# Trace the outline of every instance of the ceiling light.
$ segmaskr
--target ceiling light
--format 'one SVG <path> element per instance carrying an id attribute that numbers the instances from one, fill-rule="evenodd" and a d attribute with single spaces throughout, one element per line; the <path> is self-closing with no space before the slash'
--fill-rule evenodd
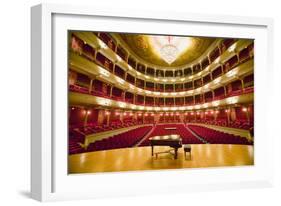
<path id="1" fill-rule="evenodd" d="M 156 53 L 165 61 L 169 64 L 173 63 L 182 53 L 192 46 L 192 38 L 188 37 L 168 36 L 149 36 L 150 43 L 153 47 Z"/>

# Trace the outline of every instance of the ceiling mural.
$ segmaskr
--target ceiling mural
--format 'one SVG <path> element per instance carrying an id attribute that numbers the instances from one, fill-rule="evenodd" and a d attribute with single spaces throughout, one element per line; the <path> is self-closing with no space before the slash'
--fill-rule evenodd
<path id="1" fill-rule="evenodd" d="M 181 66 L 192 62 L 201 56 L 211 45 L 217 38 L 197 37 L 171 36 L 157 35 L 151 35 L 129 34 L 118 34 L 122 39 L 133 52 L 142 59 L 152 64 L 160 66 L 170 66 L 174 67 L 177 66 Z"/>

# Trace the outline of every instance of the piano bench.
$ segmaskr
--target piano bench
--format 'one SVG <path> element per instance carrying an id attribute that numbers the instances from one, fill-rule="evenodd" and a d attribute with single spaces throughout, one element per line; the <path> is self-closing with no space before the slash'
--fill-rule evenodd
<path id="1" fill-rule="evenodd" d="M 185 144 L 184 146 L 183 144 L 185 158 L 186 160 L 186 153 L 189 153 L 190 157 L 191 160 L 191 146 L 187 144 Z"/>

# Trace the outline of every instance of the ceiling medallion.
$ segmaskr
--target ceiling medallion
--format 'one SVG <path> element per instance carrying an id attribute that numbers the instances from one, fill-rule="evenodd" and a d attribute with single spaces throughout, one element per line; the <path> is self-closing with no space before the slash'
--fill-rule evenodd
<path id="1" fill-rule="evenodd" d="M 171 64 L 185 51 L 192 46 L 192 38 L 188 37 L 168 36 L 151 36 L 149 37 L 151 45 L 154 49 L 155 53 L 159 56 L 165 61 L 169 64 Z"/>

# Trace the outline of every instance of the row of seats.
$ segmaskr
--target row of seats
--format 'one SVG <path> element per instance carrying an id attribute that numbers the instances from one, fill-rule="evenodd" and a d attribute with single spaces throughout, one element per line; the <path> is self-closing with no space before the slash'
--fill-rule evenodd
<path id="1" fill-rule="evenodd" d="M 137 128 L 108 138 L 96 141 L 88 145 L 87 152 L 104 150 L 115 149 L 123 148 L 132 147 L 144 137 L 152 128 L 152 126 L 146 126 L 138 128 Z"/>
<path id="2" fill-rule="evenodd" d="M 248 130 L 254 126 L 253 123 L 253 121 L 242 120 L 238 120 L 234 121 L 228 123 L 227 120 L 195 120 L 193 121 L 189 121 L 192 123 L 201 123 L 211 125 L 221 126 L 225 127 L 229 127 L 233 128 L 242 129 Z"/>
<path id="3" fill-rule="evenodd" d="M 141 146 L 149 146 L 150 144 L 149 138 L 155 136 L 169 135 L 173 134 L 177 134 L 181 136 L 183 145 L 184 144 L 202 144 L 203 142 L 194 136 L 184 125 L 185 124 L 163 124 L 159 125 L 156 125 L 151 133 L 140 145 Z M 173 129 L 168 129 L 170 128 L 175 128 Z"/>
<path id="4" fill-rule="evenodd" d="M 71 131 L 77 131 L 85 135 L 87 135 L 101 132 L 108 131 L 112 130 L 117 129 L 128 127 L 140 124 L 139 122 L 135 121 L 124 121 L 122 124 L 121 120 L 114 120 L 116 121 L 111 121 L 109 125 L 105 124 L 99 125 L 96 123 L 88 123 L 86 126 L 82 125 L 71 125 L 69 129 Z"/>
<path id="5" fill-rule="evenodd" d="M 101 140 L 95 142 L 90 144 L 86 150 L 83 149 L 80 144 L 83 144 L 85 139 L 85 135 L 78 130 L 70 130 L 69 135 L 69 154 L 74 154 L 84 152 L 96 151 L 123 148 L 135 146 L 138 142 L 142 143 L 138 146 L 149 146 L 150 144 L 149 137 L 156 136 L 168 135 L 173 134 L 177 134 L 181 136 L 183 144 L 200 144 L 205 143 L 190 132 L 190 129 L 201 138 L 212 144 L 238 144 L 249 145 L 253 142 L 249 142 L 246 138 L 208 128 L 203 126 L 187 124 L 188 130 L 184 124 L 172 124 L 163 124 L 155 125 L 151 133 L 142 141 L 145 136 L 152 128 L 152 126 L 146 126 L 135 129 Z"/>
<path id="6" fill-rule="evenodd" d="M 83 144 L 85 140 L 85 135 L 80 132 L 76 130 L 70 129 L 69 131 L 69 135 L 68 148 L 69 154 L 75 154 L 79 153 L 84 152 L 84 149 L 82 148 L 80 144 Z"/>
<path id="7" fill-rule="evenodd" d="M 113 122 L 109 125 L 104 125 L 88 124 L 87 126 L 79 125 L 71 125 L 69 128 L 69 154 L 73 154 L 80 153 L 84 151 L 80 144 L 84 144 L 86 135 L 107 131 L 133 126 L 138 124 L 138 122 L 132 121 L 123 123 L 122 124 L 120 120 L 118 121 Z"/>
<path id="8" fill-rule="evenodd" d="M 188 125 L 188 128 L 192 130 L 194 132 L 199 136 L 204 139 L 209 143 L 214 144 L 234 144 L 251 145 L 252 143 L 253 142 L 249 142 L 246 138 L 231 134 L 219 131 L 209 128 L 203 126 L 195 125 Z"/>

